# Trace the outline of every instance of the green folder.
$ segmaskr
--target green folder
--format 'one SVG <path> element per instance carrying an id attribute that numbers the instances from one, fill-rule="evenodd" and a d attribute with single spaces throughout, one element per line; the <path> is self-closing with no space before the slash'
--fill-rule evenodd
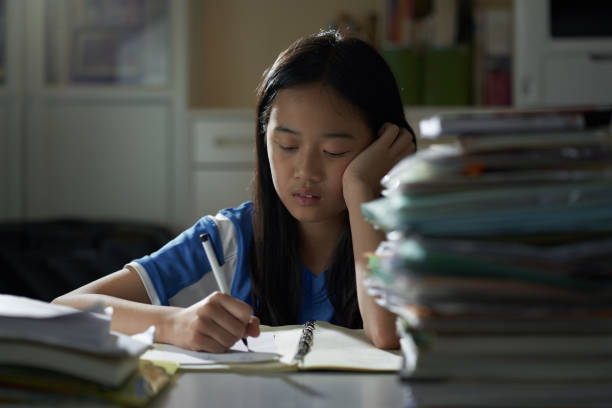
<path id="1" fill-rule="evenodd" d="M 470 48 L 466 46 L 455 46 L 457 47 L 439 48 L 431 48 L 424 51 L 423 66 L 423 104 L 428 105 L 472 105 L 472 53 Z"/>
<path id="2" fill-rule="evenodd" d="M 390 67 L 396 79 L 400 93 L 401 98 L 404 105 L 416 105 L 421 103 L 422 97 L 422 54 L 414 48 L 406 47 L 398 47 L 383 50 L 382 54 Z"/>

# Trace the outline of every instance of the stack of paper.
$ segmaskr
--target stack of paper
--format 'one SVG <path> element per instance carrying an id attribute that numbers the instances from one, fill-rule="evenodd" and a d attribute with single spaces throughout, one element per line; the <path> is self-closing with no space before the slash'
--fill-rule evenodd
<path id="1" fill-rule="evenodd" d="M 143 382 L 154 379 L 158 388 L 167 382 L 168 375 L 153 372 L 157 369 L 149 365 L 139 370 L 139 358 L 153 342 L 153 331 L 135 338 L 110 331 L 111 310 L 105 310 L 101 304 L 84 311 L 31 299 L 7 295 L 0 295 L 0 389 L 5 399 L 14 402 L 33 402 L 30 396 L 37 394 L 41 401 L 65 401 L 61 398 L 100 399 L 113 399 L 126 404 L 144 401 L 144 394 L 150 395 L 150 391 L 142 388 Z M 132 391 L 141 388 L 141 395 L 136 398 Z"/>
<path id="2" fill-rule="evenodd" d="M 610 110 L 604 108 L 549 112 L 523 112 L 442 117 L 428 120 L 430 136 L 453 134 L 458 138 L 456 145 L 434 146 L 402 161 L 383 180 L 384 198 L 362 205 L 362 212 L 373 224 L 388 232 L 388 238 L 370 259 L 371 274 L 366 283 L 372 293 L 380 294 L 380 302 L 400 316 L 398 327 L 407 356 L 417 348 L 418 360 L 405 362 L 404 375 L 410 377 L 452 377 L 522 379 L 596 379 L 612 377 L 612 232 L 612 148 L 610 132 Z"/>

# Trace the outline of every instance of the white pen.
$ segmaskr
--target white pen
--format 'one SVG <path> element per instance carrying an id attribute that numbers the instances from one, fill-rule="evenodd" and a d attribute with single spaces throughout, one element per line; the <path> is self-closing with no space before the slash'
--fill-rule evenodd
<path id="1" fill-rule="evenodd" d="M 213 248 L 209 234 L 201 234 L 200 236 L 202 243 L 204 249 L 213 273 L 217 283 L 221 292 L 225 294 L 231 294 L 227 284 L 224 276 Z M 247 340 L 244 336 L 242 339 L 242 341 L 249 351 Z"/>

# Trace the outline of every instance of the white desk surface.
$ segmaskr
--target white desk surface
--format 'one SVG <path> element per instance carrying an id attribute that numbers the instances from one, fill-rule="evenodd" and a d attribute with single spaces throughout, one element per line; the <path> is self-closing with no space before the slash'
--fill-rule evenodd
<path id="1" fill-rule="evenodd" d="M 162 392 L 149 406 L 154 407 L 243 407 L 253 408 L 300 407 L 368 408 L 391 407 L 407 408 L 416 407 L 586 407 L 596 408 L 612 406 L 612 384 L 608 381 L 578 384 L 566 383 L 499 383 L 453 382 L 402 382 L 396 374 L 306 371 L 300 372 L 258 374 L 211 372 L 180 372 L 177 381 Z"/>

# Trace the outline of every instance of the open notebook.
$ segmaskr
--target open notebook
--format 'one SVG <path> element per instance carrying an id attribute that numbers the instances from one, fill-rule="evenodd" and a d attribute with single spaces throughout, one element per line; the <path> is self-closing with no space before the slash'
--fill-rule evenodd
<path id="1" fill-rule="evenodd" d="M 309 347 L 303 358 L 295 358 L 303 336 L 305 326 L 299 325 L 273 327 L 261 326 L 261 336 L 249 339 L 249 352 L 240 340 L 226 353 L 218 354 L 188 351 L 174 346 L 157 344 L 154 349 L 147 351 L 140 359 L 179 363 L 181 369 L 248 371 L 317 370 L 362 371 L 398 371 L 402 362 L 401 351 L 380 350 L 371 344 L 363 330 L 346 329 L 326 322 L 316 321 L 313 325 Z"/>

